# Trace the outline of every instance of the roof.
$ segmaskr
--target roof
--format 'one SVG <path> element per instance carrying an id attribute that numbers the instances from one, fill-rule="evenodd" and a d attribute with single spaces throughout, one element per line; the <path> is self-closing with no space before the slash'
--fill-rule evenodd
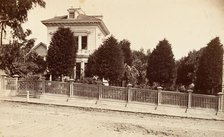
<path id="1" fill-rule="evenodd" d="M 67 15 L 63 16 L 56 16 L 56 17 L 41 21 L 44 25 L 48 26 L 52 26 L 65 25 L 63 24 L 70 25 L 75 25 L 73 24 L 80 25 L 95 25 L 99 26 L 99 27 L 105 35 L 111 34 L 110 33 L 108 29 L 104 23 L 99 17 L 103 17 L 101 16 L 91 16 L 83 14 L 80 14 L 76 17 L 78 18 L 68 18 L 68 16 Z"/>
<path id="2" fill-rule="evenodd" d="M 47 45 L 45 43 L 41 42 L 40 43 L 32 47 L 31 50 L 32 51 L 36 49 L 40 46 L 42 46 L 46 48 L 47 50 Z"/>
<path id="3" fill-rule="evenodd" d="M 32 47 L 28 53 L 27 52 L 26 56 L 36 50 L 39 46 L 44 46 L 42 47 L 46 48 L 47 51 L 47 45 L 45 43 L 41 42 L 40 43 Z"/>

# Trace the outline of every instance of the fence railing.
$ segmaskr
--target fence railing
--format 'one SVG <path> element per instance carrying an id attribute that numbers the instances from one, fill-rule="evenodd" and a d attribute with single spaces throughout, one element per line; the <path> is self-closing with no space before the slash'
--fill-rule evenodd
<path id="1" fill-rule="evenodd" d="M 120 100 L 130 102 L 137 102 L 142 103 L 142 102 L 151 104 L 156 105 L 170 105 L 189 108 L 194 108 L 211 109 L 220 111 L 224 111 L 224 94 L 220 93 L 218 96 L 212 95 L 195 94 L 191 92 L 187 93 L 157 90 L 145 89 L 133 88 L 129 86 L 127 87 L 105 86 L 100 84 L 96 85 L 90 84 L 85 84 L 70 82 L 47 81 L 43 80 L 36 81 L 20 80 L 13 78 L 5 78 L 4 81 L 1 78 L 1 88 L 4 87 L 4 89 L 12 90 L 16 90 L 20 93 L 26 93 L 26 91 L 38 93 L 46 93 L 66 95 L 72 97 L 76 96 L 100 99 L 107 99 Z"/>
<path id="2" fill-rule="evenodd" d="M 132 96 L 131 101 L 142 102 L 157 104 L 158 103 L 157 99 L 158 101 L 158 94 L 157 90 L 145 89 L 131 88 L 131 95 L 132 93 L 131 98 Z"/>
<path id="3" fill-rule="evenodd" d="M 41 81 L 33 81 L 23 80 L 19 80 L 18 83 L 18 90 L 17 88 L 18 92 L 24 92 L 28 91 L 33 92 L 41 92 L 43 87 L 43 84 L 42 86 L 43 82 Z"/>
<path id="4" fill-rule="evenodd" d="M 70 90 L 70 84 L 67 82 L 50 81 L 46 81 L 45 84 L 45 93 L 60 94 L 64 95 L 68 95 Z"/>
<path id="5" fill-rule="evenodd" d="M 17 78 L 5 78 L 2 84 L 7 90 L 16 90 L 17 83 L 15 82 L 17 82 Z"/>
<path id="6" fill-rule="evenodd" d="M 207 95 L 196 94 L 192 94 L 192 108 L 203 108 L 214 109 L 218 109 L 218 98 L 217 96 Z"/>
<path id="7" fill-rule="evenodd" d="M 188 105 L 188 94 L 186 93 L 176 92 L 166 91 L 162 91 L 161 94 L 161 104 L 172 105 L 180 106 L 185 107 L 189 106 Z"/>
<path id="8" fill-rule="evenodd" d="M 99 94 L 98 90 L 98 86 L 96 85 L 88 84 L 84 84 L 74 83 L 73 86 L 73 95 L 70 96 L 78 96 L 87 97 L 94 98 L 98 98 Z"/>
<path id="9" fill-rule="evenodd" d="M 122 100 L 127 101 L 128 97 L 126 88 L 124 87 L 107 86 L 106 86 L 102 86 L 102 98 L 109 99 Z"/>

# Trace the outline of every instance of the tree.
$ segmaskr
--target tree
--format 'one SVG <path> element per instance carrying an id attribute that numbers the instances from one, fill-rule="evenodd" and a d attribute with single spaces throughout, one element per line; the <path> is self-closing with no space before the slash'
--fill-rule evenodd
<path id="1" fill-rule="evenodd" d="M 88 77 L 93 77 L 95 73 L 96 75 L 97 72 L 97 68 L 95 67 L 96 61 L 96 56 L 98 53 L 97 54 L 98 50 L 96 50 L 93 54 L 89 55 L 88 60 L 88 62 L 85 69 L 85 76 Z"/>
<path id="2" fill-rule="evenodd" d="M 132 52 L 133 60 L 137 59 L 141 60 L 142 63 L 147 63 L 148 59 L 148 57 L 149 57 L 151 53 L 150 50 L 147 50 L 147 51 L 146 55 L 144 49 L 139 49 L 141 50 L 135 51 L 135 50 Z"/>
<path id="3" fill-rule="evenodd" d="M 72 76 L 74 71 L 74 68 L 76 60 L 77 47 L 76 46 L 73 32 L 68 28 L 59 28 L 54 34 L 51 40 L 49 48 L 47 55 L 47 64 L 49 72 L 53 77 L 53 79 L 57 78 L 63 75 L 64 76 Z"/>
<path id="4" fill-rule="evenodd" d="M 31 31 L 29 30 L 24 31 L 21 25 L 27 20 L 28 11 L 32 9 L 34 6 L 38 5 L 42 7 L 45 7 L 45 2 L 42 0 L 1 0 L 0 5 L 0 51 L 1 49 L 0 56 L 0 68 L 4 70 L 11 76 L 15 74 L 19 74 L 21 77 L 25 77 L 30 73 L 34 74 L 41 73 L 45 70 L 45 62 L 42 57 L 41 57 L 34 53 L 29 53 L 30 49 L 34 46 L 34 40 L 32 39 L 28 40 L 26 39 L 31 33 Z M 13 41 L 10 41 L 10 43 L 5 45 L 2 45 L 2 37 L 5 32 L 6 27 L 8 27 L 13 30 L 12 31 L 12 35 Z"/>
<path id="5" fill-rule="evenodd" d="M 148 75 L 146 75 L 148 79 L 150 84 L 154 84 L 152 83 L 154 82 L 161 83 L 159 84 L 166 86 L 164 87 L 169 87 L 173 84 L 174 80 L 175 72 L 175 63 L 174 56 L 172 52 L 171 46 L 167 40 L 165 39 L 162 41 L 160 41 L 156 48 L 155 48 L 151 54 L 148 59 L 147 74 Z"/>
<path id="6" fill-rule="evenodd" d="M 13 37 L 16 38 L 24 40 L 25 36 L 26 38 L 27 33 L 31 33 L 30 29 L 25 32 L 23 31 L 21 24 L 28 20 L 27 19 L 28 11 L 32 9 L 34 6 L 38 5 L 42 7 L 45 7 L 45 2 L 42 0 L 1 0 L 0 5 L 0 32 L 1 36 L 0 37 L 0 45 L 2 45 L 2 36 L 5 31 L 6 26 L 7 26 L 13 30 Z"/>
<path id="7" fill-rule="evenodd" d="M 45 61 L 44 61 L 43 57 L 38 56 L 36 53 L 30 52 L 31 48 L 34 46 L 34 42 L 36 42 L 32 39 L 28 40 L 27 40 L 22 43 L 17 42 L 19 41 L 14 41 L 11 43 L 6 45 L 2 45 L 0 48 L 0 69 L 3 69 L 8 75 L 13 76 L 14 74 L 18 74 L 21 77 L 26 77 L 29 75 L 34 75 L 41 74 L 45 71 L 46 67 Z"/>
<path id="8" fill-rule="evenodd" d="M 202 53 L 204 49 L 205 48 L 201 48 L 201 49 L 197 51 L 195 50 L 189 52 L 187 57 L 185 57 L 181 58 L 178 62 L 177 60 L 177 75 L 176 84 L 181 85 L 181 84 L 187 86 L 189 86 L 189 84 L 194 83 L 196 79 L 196 73 L 198 69 L 199 60 Z"/>
<path id="9" fill-rule="evenodd" d="M 124 59 L 123 54 L 121 48 L 118 44 L 117 39 L 116 39 L 112 36 L 110 36 L 110 37 L 106 39 L 100 47 L 92 54 L 91 58 L 89 58 L 87 68 L 87 69 L 92 71 L 88 72 L 91 74 L 89 75 L 96 75 L 100 77 L 98 78 L 103 78 L 108 79 L 110 84 L 116 83 L 121 81 L 122 76 L 123 78 L 124 66 Z M 88 67 L 92 66 L 91 67 L 91 68 Z"/>
<path id="10" fill-rule="evenodd" d="M 223 50 L 222 46 L 223 46 L 220 42 L 219 38 L 217 37 L 216 37 L 208 43 L 206 48 L 204 50 L 199 61 L 198 71 L 196 73 L 196 80 L 195 87 L 196 93 L 211 94 L 216 94 L 221 91 L 222 73 L 222 62 Z"/>
<path id="11" fill-rule="evenodd" d="M 130 42 L 129 41 L 124 39 L 125 40 L 123 40 L 119 42 L 119 47 L 120 45 L 124 56 L 124 63 L 125 63 L 130 66 L 132 65 L 132 59 L 133 61 L 132 57 L 132 53 L 130 47 Z"/>
<path id="12" fill-rule="evenodd" d="M 143 49 L 138 50 L 140 51 L 133 51 L 132 53 L 133 59 L 132 66 L 136 68 L 138 72 L 138 75 L 134 75 L 137 76 L 137 83 L 138 85 L 145 84 L 146 82 L 146 73 L 147 63 L 147 59 L 150 55 L 151 53 L 149 49 L 147 52 L 147 54 L 145 54 Z"/>
<path id="13" fill-rule="evenodd" d="M 139 75 L 138 71 L 134 66 L 130 66 L 126 64 L 124 66 L 124 75 L 123 80 L 125 80 L 125 85 L 127 85 L 129 83 L 133 85 L 134 86 L 137 84 Z"/>

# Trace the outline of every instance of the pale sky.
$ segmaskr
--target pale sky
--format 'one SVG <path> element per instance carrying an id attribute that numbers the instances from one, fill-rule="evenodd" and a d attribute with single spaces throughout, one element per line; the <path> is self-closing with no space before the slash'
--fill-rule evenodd
<path id="1" fill-rule="evenodd" d="M 198 50 L 206 45 L 212 39 L 219 35 L 222 43 L 224 43 L 224 0 L 46 0 L 46 8 L 34 8 L 29 14 L 28 22 L 24 26 L 32 30 L 32 37 L 36 38 L 36 45 L 40 42 L 47 43 L 47 28 L 40 22 L 43 20 L 62 15 L 67 15 L 67 9 L 72 6 L 75 8 L 80 6 L 87 15 L 103 15 L 103 20 L 109 30 L 118 40 L 127 39 L 131 42 L 131 48 L 137 50 L 141 48 L 146 49 L 144 50 L 150 49 L 151 51 L 155 48 L 159 41 L 165 38 L 171 43 L 173 52 L 176 59 L 180 59 L 182 56 L 186 56 L 188 52 L 194 49 Z"/>

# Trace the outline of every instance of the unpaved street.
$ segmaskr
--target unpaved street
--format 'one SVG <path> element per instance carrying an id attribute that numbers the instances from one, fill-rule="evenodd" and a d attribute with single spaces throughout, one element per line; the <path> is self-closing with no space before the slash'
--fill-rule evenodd
<path id="1" fill-rule="evenodd" d="M 27 104 L 4 102 L 0 102 L 0 137 L 129 137 L 152 137 L 157 136 L 161 137 L 165 136 L 172 137 L 188 137 L 192 136 L 199 137 L 224 137 L 224 121 L 200 120 L 160 116 L 140 114 L 128 113 L 105 111 L 86 110 L 82 109 L 67 107 L 63 107 L 44 105 Z"/>

